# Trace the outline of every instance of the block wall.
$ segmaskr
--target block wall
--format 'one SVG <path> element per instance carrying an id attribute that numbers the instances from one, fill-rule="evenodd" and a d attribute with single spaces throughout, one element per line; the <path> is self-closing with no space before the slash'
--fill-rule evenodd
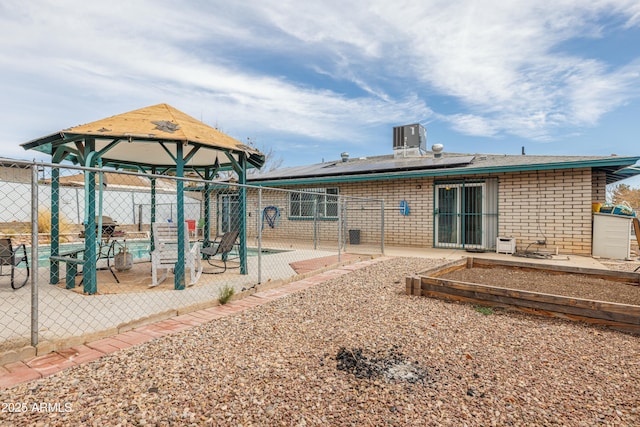
<path id="1" fill-rule="evenodd" d="M 384 200 L 384 245 L 401 246 L 431 247 L 433 243 L 433 178 L 404 179 L 340 184 L 340 194 L 345 195 Z M 357 210 L 358 202 L 349 202 L 347 225 L 349 229 L 361 229 L 363 243 L 376 243 L 375 239 L 379 236 L 381 223 L 381 215 L 379 211 L 375 213 L 375 218 L 371 215 L 364 215 Z M 400 210 L 400 201 L 406 201 L 409 207 L 409 215 L 401 215 Z"/>
<path id="2" fill-rule="evenodd" d="M 591 251 L 592 221 L 592 202 L 603 200 L 606 188 L 604 174 L 592 173 L 590 168 L 548 171 L 503 173 L 484 176 L 451 176 L 447 180 L 477 180 L 498 177 L 498 236 L 516 238 L 517 250 L 525 250 L 529 244 L 542 240 L 546 242 L 545 250 L 557 250 L 561 253 L 589 255 Z M 415 247 L 433 247 L 434 178 L 430 177 L 419 178 L 331 184 L 325 187 L 338 187 L 340 195 L 384 200 L 384 245 Z M 361 244 L 378 244 L 382 220 L 378 204 L 355 201 L 348 201 L 345 230 L 360 230 Z M 312 221 L 288 220 L 288 197 L 285 193 L 278 203 L 281 208 L 281 217 L 278 225 L 274 230 L 266 227 L 262 231 L 265 238 L 289 238 L 296 235 L 306 239 L 313 238 Z M 319 221 L 317 231 L 320 236 L 330 236 L 337 241 L 337 221 Z M 256 228 L 260 222 L 259 213 L 255 212 L 248 222 L 250 236 L 254 236 Z M 408 216 L 401 215 L 399 207 L 402 200 L 407 201 L 410 211 Z M 257 205 L 255 194 L 248 194 L 248 210 Z M 263 201 L 263 207 L 270 202 Z"/>
<path id="3" fill-rule="evenodd" d="M 256 239 L 260 232 L 264 240 L 280 240 L 284 241 L 295 240 L 302 240 L 309 242 L 315 241 L 322 246 L 337 247 L 338 237 L 338 221 L 334 219 L 321 219 L 315 222 L 311 219 L 290 219 L 289 204 L 289 192 L 276 190 L 266 187 L 262 189 L 261 204 L 258 203 L 258 191 L 250 188 L 247 192 L 247 237 Z M 270 220 L 265 217 L 264 208 L 268 206 L 272 206 L 277 208 L 279 216 Z M 308 188 L 310 186 L 296 187 L 287 187 L 291 190 Z M 270 210 L 266 213 L 272 215 L 274 211 Z M 325 187 L 335 187 L 333 184 Z"/>
<path id="4" fill-rule="evenodd" d="M 31 169 L 23 167 L 12 167 L 0 166 L 0 181 L 14 182 L 23 183 L 31 183 Z"/>
<path id="5" fill-rule="evenodd" d="M 597 203 L 604 203 L 606 200 L 606 176 L 605 172 L 601 171 L 594 171 L 592 174 L 592 202 Z"/>
<path id="6" fill-rule="evenodd" d="M 529 244 L 541 240 L 546 241 L 546 250 L 557 248 L 560 253 L 567 253 L 589 255 L 591 251 L 592 221 L 592 201 L 595 194 L 601 194 L 593 189 L 593 181 L 600 179 L 592 177 L 591 169 L 569 169 L 565 170 L 500 174 L 499 179 L 499 236 L 516 237 L 517 250 L 525 250 Z M 538 248 L 532 245 L 531 250 Z"/>
<path id="7" fill-rule="evenodd" d="M 349 230 L 360 230 L 360 243 L 377 245 L 381 242 L 382 222 L 384 221 L 385 244 L 427 247 L 432 247 L 433 217 L 433 180 L 429 178 L 384 181 L 329 184 L 321 187 L 338 188 L 340 196 L 350 196 L 342 200 L 346 203 L 346 215 L 343 232 L 348 235 Z M 314 229 L 313 220 L 289 219 L 289 198 L 288 193 L 263 188 L 261 207 L 272 205 L 278 207 L 280 214 L 276 227 L 272 228 L 265 224 L 261 231 L 264 239 L 289 239 L 293 237 L 308 240 L 315 238 L 322 240 L 332 240 L 337 243 L 338 235 L 338 220 L 322 220 L 317 222 Z M 247 195 L 247 231 L 249 237 L 256 237 L 258 228 L 262 223 L 262 213 L 258 210 L 257 194 L 256 190 L 248 190 Z M 400 203 L 404 199 L 409 205 L 409 215 L 405 216 L 400 213 Z M 310 186 L 292 186 L 287 188 L 292 190 L 308 188 Z M 384 212 L 381 208 L 382 204 L 380 200 L 384 200 Z M 362 200 L 359 198 L 376 200 Z"/>

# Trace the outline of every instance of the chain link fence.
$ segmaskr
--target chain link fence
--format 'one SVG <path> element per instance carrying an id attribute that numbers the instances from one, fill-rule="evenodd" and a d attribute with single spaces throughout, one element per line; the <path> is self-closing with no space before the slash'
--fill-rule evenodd
<path id="1" fill-rule="evenodd" d="M 242 185 L 234 183 L 57 165 L 0 159 L 0 240 L 26 253 L 29 273 L 25 262 L 15 265 L 3 262 L 0 280 L 0 353 L 30 345 L 51 344 L 50 348 L 67 347 L 121 331 L 146 323 L 215 304 L 223 287 L 232 287 L 236 293 L 290 280 L 304 273 L 308 261 L 328 257 L 326 263 L 339 262 L 344 252 L 380 253 L 384 251 L 384 206 L 382 201 L 349 197 L 319 188 L 290 190 Z M 180 287 L 171 269 L 156 267 L 157 276 L 167 273 L 166 279 L 154 286 L 152 252 L 162 246 L 152 224 L 175 224 L 184 220 L 185 248 L 185 286 Z M 86 285 L 90 278 L 84 278 L 84 258 L 96 257 L 95 288 Z M 229 251 L 212 255 L 225 234 L 234 238 Z M 84 228 L 95 223 L 95 247 L 88 248 L 86 241 L 92 241 Z M 85 195 L 85 186 L 94 179 L 95 191 Z M 184 188 L 184 204 L 179 204 L 178 183 Z M 7 260 L 9 255 L 0 248 L 0 259 Z M 11 275 L 15 286 L 25 281 L 24 286 L 13 289 Z"/>

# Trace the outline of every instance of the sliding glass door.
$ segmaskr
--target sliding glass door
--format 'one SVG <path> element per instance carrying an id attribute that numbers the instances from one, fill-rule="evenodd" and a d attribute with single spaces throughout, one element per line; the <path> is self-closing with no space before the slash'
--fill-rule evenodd
<path id="1" fill-rule="evenodd" d="M 494 235 L 497 229 L 497 181 L 492 180 L 485 182 L 467 183 L 461 182 L 442 184 L 436 184 L 435 189 L 434 240 L 434 247 L 469 248 L 485 248 L 493 246 L 495 239 Z"/>

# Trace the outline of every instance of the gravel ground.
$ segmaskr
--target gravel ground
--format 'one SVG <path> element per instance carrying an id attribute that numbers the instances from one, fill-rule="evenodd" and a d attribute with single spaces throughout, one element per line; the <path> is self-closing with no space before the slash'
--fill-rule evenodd
<path id="1" fill-rule="evenodd" d="M 440 261 L 415 258 L 399 258 L 379 263 L 274 302 L 238 314 L 134 347 L 55 375 L 1 392 L 2 402 L 59 404 L 66 412 L 0 413 L 0 425 L 213 425 L 254 426 L 356 425 L 360 426 L 495 425 L 631 426 L 640 424 L 640 337 L 566 321 L 505 312 L 483 315 L 472 306 L 404 295 L 405 276 L 433 266 Z"/>
<path id="2" fill-rule="evenodd" d="M 639 268 L 640 268 L 640 260 L 638 261 L 605 261 L 601 262 L 604 266 L 611 270 L 616 270 L 620 271 L 633 272 Z"/>

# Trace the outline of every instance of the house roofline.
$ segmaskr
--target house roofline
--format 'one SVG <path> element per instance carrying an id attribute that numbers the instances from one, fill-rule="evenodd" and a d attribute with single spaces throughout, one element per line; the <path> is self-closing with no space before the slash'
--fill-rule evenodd
<path id="1" fill-rule="evenodd" d="M 640 169 L 633 167 L 640 159 L 640 157 L 612 157 L 606 158 L 566 162 L 541 163 L 533 164 L 462 168 L 432 169 L 392 172 L 330 176 L 326 175 L 314 176 L 305 176 L 297 178 L 260 180 L 259 175 L 252 179 L 248 176 L 248 184 L 266 186 L 289 185 L 301 185 L 323 183 L 334 183 L 368 181 L 376 181 L 394 179 L 429 177 L 439 177 L 517 172 L 530 171 L 540 171 L 564 169 L 599 168 L 607 168 L 618 167 L 622 169 L 629 168 L 632 172 L 613 180 L 613 182 L 636 175 L 640 175 Z M 607 182 L 610 175 L 616 175 L 618 171 L 607 172 Z"/>

